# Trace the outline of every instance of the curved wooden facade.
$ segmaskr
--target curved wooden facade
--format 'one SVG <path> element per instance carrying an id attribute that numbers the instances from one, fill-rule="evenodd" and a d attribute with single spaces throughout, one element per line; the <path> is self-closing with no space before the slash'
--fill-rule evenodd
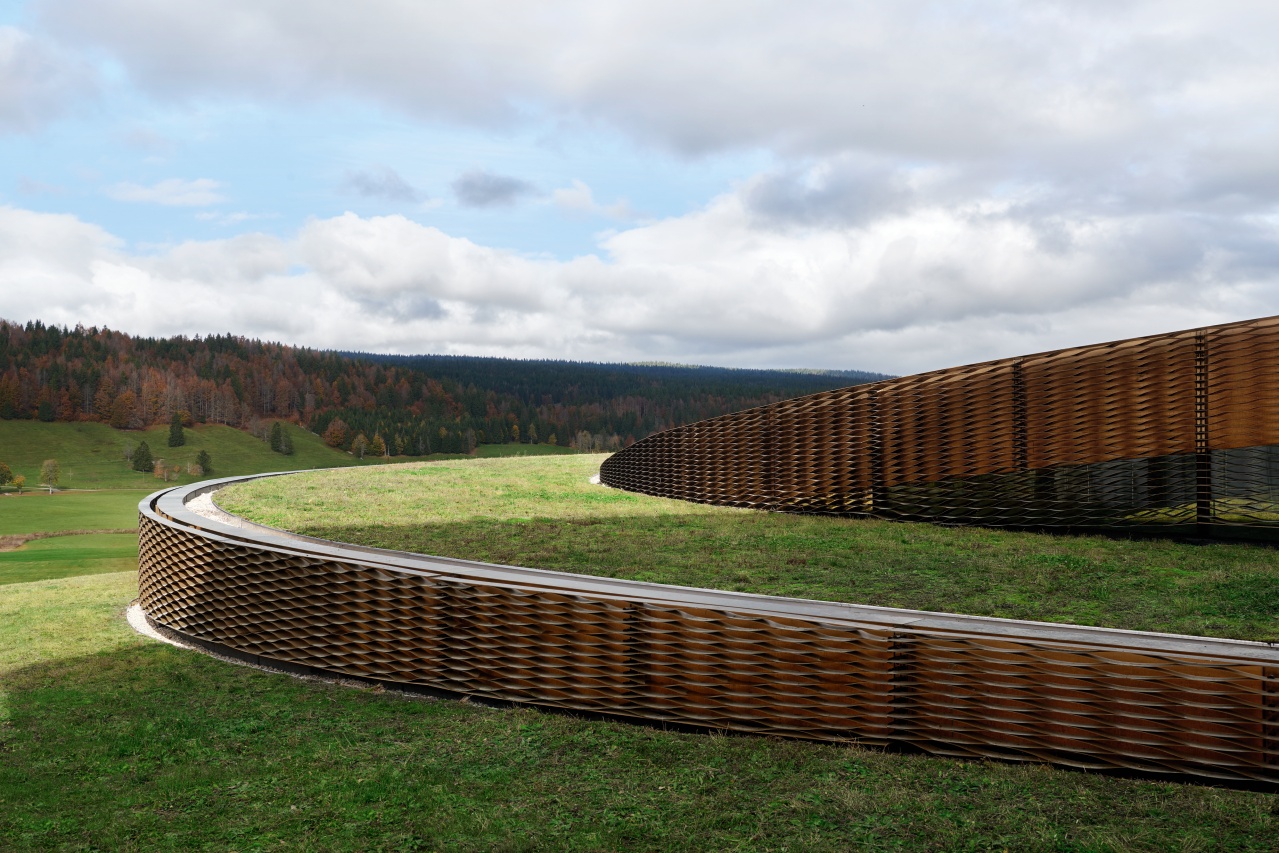
<path id="1" fill-rule="evenodd" d="M 210 520 L 187 509 L 187 500 L 231 480 L 159 491 L 141 504 L 139 602 L 153 624 L 207 648 L 298 671 L 319 672 L 475 698 L 752 733 L 910 747 L 941 755 L 1043 761 L 1069 766 L 1279 784 L 1279 648 L 1268 644 L 962 616 L 676 587 L 416 555 L 347 545 Z"/>
<path id="2" fill-rule="evenodd" d="M 809 395 L 660 432 L 612 456 L 601 468 L 601 481 L 615 487 L 664 497 L 769 510 L 1044 529 L 1111 530 L 1177 535 L 1279 539 L 1279 317 L 1256 320 L 986 362 Z"/>

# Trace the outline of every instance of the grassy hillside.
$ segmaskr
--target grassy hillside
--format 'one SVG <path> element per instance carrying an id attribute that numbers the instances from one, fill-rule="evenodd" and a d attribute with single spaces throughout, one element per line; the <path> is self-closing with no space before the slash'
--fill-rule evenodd
<path id="1" fill-rule="evenodd" d="M 186 445 L 175 448 L 167 447 L 168 426 L 141 431 L 120 431 L 103 424 L 0 420 L 0 461 L 8 464 L 15 474 L 26 475 L 28 489 L 38 484 L 42 460 L 56 458 L 62 468 L 61 489 L 135 489 L 151 491 L 165 486 L 151 474 L 132 471 L 123 452 L 146 440 L 154 456 L 184 467 L 176 482 L 183 483 L 214 476 L 222 476 L 284 470 L 380 464 L 390 460 L 378 459 L 359 460 L 347 453 L 327 447 L 318 436 L 285 422 L 284 427 L 291 431 L 295 452 L 291 457 L 272 452 L 267 444 L 243 431 L 219 425 L 202 426 L 185 430 Z M 481 445 L 476 455 L 480 457 L 572 453 L 568 448 L 539 445 Z M 197 477 L 185 474 L 185 467 L 202 449 L 210 452 L 215 474 Z M 431 458 L 459 458 L 440 455 Z"/>
<path id="2" fill-rule="evenodd" d="M 3 538 L 24 534 L 66 531 L 117 530 L 137 527 L 137 504 L 148 491 L 111 490 L 94 492 L 26 493 L 20 496 L 13 493 L 0 496 L 0 585 L 83 575 L 136 571 L 138 563 L 138 538 L 136 534 L 108 533 L 64 535 L 27 542 L 14 550 L 3 550 Z"/>
<path id="3" fill-rule="evenodd" d="M 187 444 L 179 448 L 167 448 L 167 427 L 144 432 L 120 432 L 100 424 L 71 424 L 0 420 L 0 460 L 27 477 L 29 486 L 36 482 L 43 459 L 58 458 L 63 471 L 60 486 L 66 490 L 52 494 L 36 489 L 19 494 L 11 488 L 0 493 L 0 537 L 62 531 L 112 531 L 137 527 L 137 505 L 145 495 L 166 485 L 162 480 L 129 469 L 121 448 L 145 439 L 157 455 L 181 464 L 205 449 L 213 456 L 216 476 L 308 467 L 378 464 L 373 459 L 362 462 L 325 446 L 314 436 L 292 426 L 296 453 L 287 457 L 271 452 L 267 445 L 248 434 L 225 427 L 202 427 L 186 431 Z M 22 543 L 15 549 L 0 538 L 0 585 L 137 569 L 137 535 L 101 532 L 82 535 L 66 535 Z M 482 446 L 475 455 L 485 457 L 573 452 L 566 448 L 531 445 Z M 177 482 L 188 482 L 199 478 L 184 473 Z"/>
<path id="4" fill-rule="evenodd" d="M 218 494 L 219 504 L 262 523 L 348 542 L 462 558 L 675 584 L 847 602 L 1055 622 L 1259 640 L 1279 639 L 1279 549 L 1237 544 L 1194 545 L 1168 541 L 1135 541 L 757 512 L 653 498 L 588 484 L 602 456 L 578 456 L 554 459 L 424 463 L 342 473 L 316 472 L 237 485 Z"/>
<path id="5" fill-rule="evenodd" d="M 185 430 L 186 445 L 176 448 L 167 448 L 168 426 L 141 431 L 121 431 L 99 423 L 47 423 L 36 421 L 0 420 L 0 460 L 27 477 L 28 487 L 38 484 L 42 460 L 56 458 L 62 467 L 62 488 L 96 489 L 117 488 L 150 490 L 164 486 L 150 474 L 131 471 L 123 452 L 146 440 L 154 456 L 179 465 L 193 462 L 201 449 L 210 453 L 217 476 L 277 470 L 330 467 L 359 464 L 351 455 L 326 447 L 319 437 L 289 424 L 296 453 L 287 457 L 271 451 L 268 445 L 248 433 L 225 426 L 211 425 Z M 203 479 L 182 474 L 178 482 Z"/>

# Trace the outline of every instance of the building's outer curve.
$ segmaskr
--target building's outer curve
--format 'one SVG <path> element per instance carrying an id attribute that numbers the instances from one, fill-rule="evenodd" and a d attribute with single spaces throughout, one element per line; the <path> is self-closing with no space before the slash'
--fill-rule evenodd
<path id="1" fill-rule="evenodd" d="M 1268 318 L 987 362 L 810 395 L 659 432 L 614 455 L 600 468 L 603 483 L 656 496 L 761 509 L 1043 529 L 1110 530 L 1177 535 L 1279 539 L 1279 318 Z"/>
<path id="2" fill-rule="evenodd" d="M 479 563 L 353 546 L 209 520 L 187 509 L 186 500 L 227 483 L 229 479 L 158 492 L 140 505 L 140 603 L 153 624 L 209 648 L 279 665 L 492 700 L 745 732 L 918 748 L 932 754 L 1051 762 L 1070 766 L 1279 784 L 1279 647 L 1267 644 L 994 619 L 705 590 Z"/>

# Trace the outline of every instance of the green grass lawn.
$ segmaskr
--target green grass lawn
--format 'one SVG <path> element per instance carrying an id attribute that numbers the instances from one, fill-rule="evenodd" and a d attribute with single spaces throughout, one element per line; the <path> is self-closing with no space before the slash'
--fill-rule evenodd
<path id="1" fill-rule="evenodd" d="M 139 638 L 123 622 L 123 607 L 136 593 L 136 575 L 124 573 L 0 586 L 0 850 L 348 850 L 789 851 L 898 850 L 1145 851 L 1274 850 L 1279 831 L 1279 794 L 1107 777 L 1044 767 L 938 759 L 829 744 L 683 733 L 527 710 L 492 710 L 460 702 L 423 700 L 266 674 Z"/>
<path id="2" fill-rule="evenodd" d="M 481 445 L 477 447 L 473 457 L 484 459 L 535 456 L 562 455 L 577 455 L 576 451 L 566 446 L 540 444 L 532 445 L 510 444 L 501 445 Z M 428 459 L 432 460 L 443 459 L 466 459 L 472 457 L 450 454 L 434 454 Z M 401 458 L 393 461 L 401 464 L 407 460 Z"/>
<path id="3" fill-rule="evenodd" d="M 1279 550 L 1246 544 L 1193 545 L 1162 540 L 1119 540 L 757 512 L 653 498 L 588 484 L 603 456 L 574 456 L 554 459 L 432 463 L 268 479 L 230 487 L 216 497 L 222 506 L 262 523 L 337 540 L 417 552 L 666 583 L 876 605 L 1143 630 L 1264 640 L 1279 639 Z"/>
<path id="4" fill-rule="evenodd" d="M 780 739 L 680 733 L 525 709 L 495 710 L 461 702 L 425 700 L 268 674 L 146 640 L 128 629 L 123 610 L 137 592 L 136 571 L 83 575 L 92 549 L 76 552 L 77 540 L 100 540 L 99 565 L 108 567 L 115 537 L 136 548 L 136 537 L 72 536 L 37 541 L 0 556 L 0 582 L 16 564 L 37 562 L 48 580 L 0 583 L 0 850 L 423 850 L 714 851 L 975 850 L 1060 851 L 1273 851 L 1279 832 L 1279 794 L 1111 777 L 1039 766 L 960 761 Z M 351 539 L 385 521 L 397 546 L 449 544 L 525 564 L 557 559 L 658 576 L 662 570 L 735 584 L 814 585 L 828 572 L 831 590 L 847 589 L 849 573 L 876 555 L 946 575 L 946 551 L 919 526 L 870 524 L 850 543 L 870 554 L 846 565 L 834 557 L 851 546 L 842 521 L 826 533 L 761 526 L 722 543 L 723 527 L 777 517 L 650 499 L 584 484 L 599 456 L 393 466 L 371 479 L 363 469 L 265 481 L 242 490 L 236 502 L 287 500 L 263 515 L 268 524 L 308 512 Z M 0 520 L 9 532 L 119 525 L 140 494 L 99 493 L 97 501 L 76 495 L 0 500 Z M 1105 542 L 1000 538 L 988 531 L 936 531 L 986 545 L 970 554 L 1003 566 L 1036 565 L 1034 543 L 1051 558 L 1118 559 Z M 788 544 L 803 549 L 773 578 L 751 564 L 734 566 L 751 547 L 776 558 Z M 1211 572 L 1260 571 L 1254 549 L 1229 546 L 1239 563 L 1231 570 L 1213 556 Z M 731 550 L 701 570 L 691 563 L 721 546 Z M 624 534 L 630 525 L 652 526 L 636 540 Z"/>
<path id="5" fill-rule="evenodd" d="M 136 571 L 138 566 L 138 536 L 134 534 L 92 534 L 63 536 L 32 541 L 13 551 L 0 552 L 0 585 L 75 576 Z"/>
<path id="6" fill-rule="evenodd" d="M 11 492 L 0 496 L 0 536 L 25 533 L 72 530 L 100 530 L 137 527 L 138 503 L 154 489 L 86 492 L 58 492 L 50 495 L 46 492 L 25 493 L 20 496 Z M 158 487 L 164 484 L 154 481 Z"/>
<path id="7" fill-rule="evenodd" d="M 20 534 L 68 531 L 118 530 L 137 528 L 137 505 L 148 491 L 119 491 L 76 492 L 9 494 L 0 496 L 0 538 Z M 15 550 L 0 550 L 0 585 L 83 575 L 137 571 L 138 539 L 136 534 L 98 533 L 45 538 L 27 542 Z"/>
<path id="8" fill-rule="evenodd" d="M 145 438 L 159 454 L 169 454 L 179 461 L 191 459 L 203 448 L 213 455 L 216 475 L 319 466 L 352 465 L 359 461 L 323 445 L 318 438 L 292 426 L 296 453 L 287 457 L 271 452 L 267 445 L 244 432 L 216 425 L 186 431 L 187 444 L 181 448 L 167 449 L 167 426 L 142 433 L 117 431 L 103 425 L 0 421 L 0 461 L 8 460 L 19 474 L 27 467 L 37 473 L 43 458 L 59 458 L 63 468 L 63 486 L 80 488 L 93 484 L 105 487 L 89 491 L 7 491 L 0 493 L 0 547 L 4 547 L 3 537 L 21 534 L 67 531 L 115 531 L 137 527 L 137 504 L 150 492 L 166 486 L 162 480 L 129 470 L 119 450 L 124 444 Z M 30 541 L 13 551 L 0 550 L 0 584 L 131 570 L 137 568 L 137 536 L 99 533 Z M 487 458 L 572 453 L 568 448 L 538 445 L 482 446 L 476 455 Z M 179 482 L 197 479 L 184 475 Z"/>

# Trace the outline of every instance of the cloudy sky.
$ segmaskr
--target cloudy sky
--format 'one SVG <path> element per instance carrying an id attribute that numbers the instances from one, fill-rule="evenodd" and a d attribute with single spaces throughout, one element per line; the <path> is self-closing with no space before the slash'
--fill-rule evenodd
<path id="1" fill-rule="evenodd" d="M 106 326 L 144 335 L 235 333 L 321 347 L 608 360 L 656 360 L 742 366 L 856 368 L 898 373 L 1279 312 L 1279 6 L 1258 2 L 945 2 L 580 0 L 425 2 L 402 0 L 22 0 L 0 4 L 0 318 Z"/>

